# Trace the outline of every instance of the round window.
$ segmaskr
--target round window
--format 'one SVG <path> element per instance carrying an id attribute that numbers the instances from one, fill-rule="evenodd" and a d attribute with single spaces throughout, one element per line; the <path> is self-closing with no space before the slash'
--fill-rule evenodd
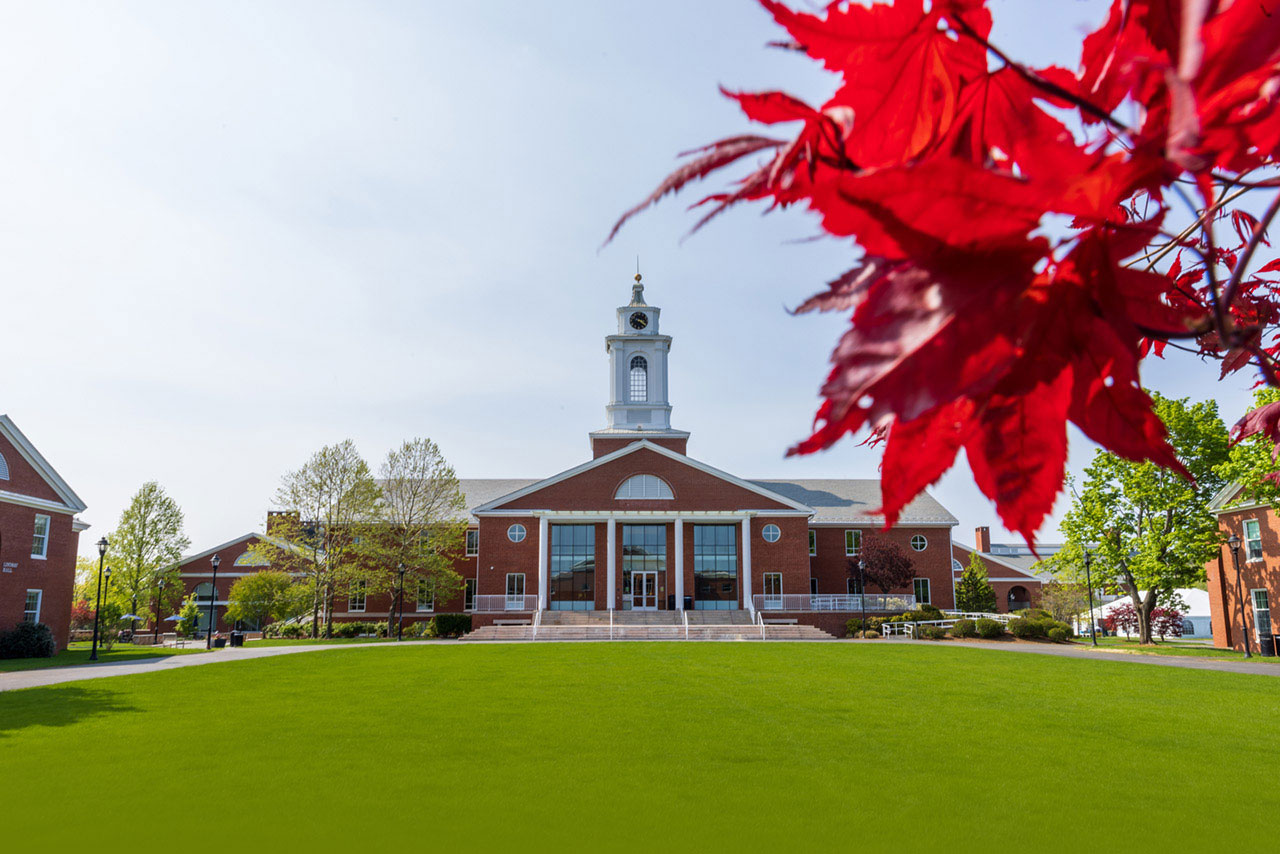
<path id="1" fill-rule="evenodd" d="M 507 532 L 508 539 L 514 543 L 520 543 L 526 536 L 526 528 L 521 524 L 517 523 L 510 526 Z"/>
<path id="2" fill-rule="evenodd" d="M 780 538 L 780 530 L 778 526 L 774 524 L 767 524 L 762 531 L 762 535 L 765 541 L 772 543 L 777 542 Z"/>
<path id="3" fill-rule="evenodd" d="M 926 550 L 927 545 L 927 539 L 922 535 L 917 534 L 911 537 L 910 544 L 913 550 L 920 551 Z"/>

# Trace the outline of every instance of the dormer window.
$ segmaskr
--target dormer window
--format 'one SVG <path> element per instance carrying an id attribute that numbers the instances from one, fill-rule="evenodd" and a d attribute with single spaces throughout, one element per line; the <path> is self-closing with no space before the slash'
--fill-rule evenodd
<path id="1" fill-rule="evenodd" d="M 632 476 L 622 483 L 615 495 L 615 499 L 647 500 L 668 499 L 673 499 L 673 493 L 669 485 L 659 477 L 652 475 L 645 474 Z"/>
<path id="2" fill-rule="evenodd" d="M 647 361 L 643 356 L 637 355 L 630 361 L 630 402 L 647 402 Z"/>

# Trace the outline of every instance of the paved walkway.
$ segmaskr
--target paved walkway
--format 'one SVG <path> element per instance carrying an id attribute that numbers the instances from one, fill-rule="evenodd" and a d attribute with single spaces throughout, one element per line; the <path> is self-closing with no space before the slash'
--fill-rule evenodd
<path id="1" fill-rule="evenodd" d="M 1188 669 L 1263 675 L 1280 677 L 1280 662 L 1276 659 L 1229 660 L 1188 656 L 1175 656 L 1146 653 L 1139 653 L 1096 651 L 1089 646 L 1008 642 L 992 643 L 961 641 L 930 642 L 909 639 L 887 638 L 876 641 L 857 641 L 861 643 L 893 643 L 918 644 L 943 648 L 960 647 L 993 651 L 1003 651 L 1129 663 L 1134 663 Z"/>
<path id="2" fill-rule="evenodd" d="M 208 652 L 135 659 L 116 663 L 102 663 L 4 673 L 0 673 L 0 692 L 78 681 L 161 671 L 208 664 L 264 658 L 288 654 L 346 649 L 384 649 L 389 647 L 423 645 L 442 641 L 407 641 L 401 642 L 254 647 L 231 647 Z"/>

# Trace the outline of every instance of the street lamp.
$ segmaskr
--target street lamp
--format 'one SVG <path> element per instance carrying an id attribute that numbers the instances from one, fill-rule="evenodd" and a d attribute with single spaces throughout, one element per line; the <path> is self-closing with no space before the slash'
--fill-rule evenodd
<path id="1" fill-rule="evenodd" d="M 1096 626 L 1094 620 L 1094 604 L 1090 570 L 1091 560 L 1091 553 L 1086 549 L 1084 558 L 1086 574 L 1086 581 L 1088 589 L 1092 645 L 1097 648 Z"/>
<path id="2" fill-rule="evenodd" d="M 206 635 L 206 649 L 212 649 L 215 624 L 215 611 L 216 591 L 217 571 L 220 564 L 220 559 L 219 555 L 215 553 L 211 558 L 211 562 L 213 571 L 210 595 L 209 614 L 208 629 Z"/>
<path id="3" fill-rule="evenodd" d="M 97 651 L 99 642 L 99 621 L 101 606 L 103 573 L 105 556 L 109 543 L 105 536 L 98 541 L 97 545 L 100 557 L 99 572 L 97 591 L 97 599 L 95 607 L 95 617 L 90 661 L 98 661 Z"/>
<path id="4" fill-rule="evenodd" d="M 402 641 L 403 611 L 404 578 L 406 571 L 405 565 L 401 562 L 398 566 L 399 583 L 398 608 L 397 642 Z"/>
<path id="5" fill-rule="evenodd" d="M 866 611 L 865 592 L 865 573 L 863 560 L 860 556 L 857 561 L 857 565 L 859 582 L 859 595 L 862 617 L 862 630 L 864 639 L 867 637 L 866 632 L 868 631 Z"/>
<path id="6" fill-rule="evenodd" d="M 158 633 L 162 603 L 162 595 L 165 584 L 164 578 L 160 577 L 157 582 L 156 606 L 155 610 L 153 638 L 153 645 L 158 642 Z"/>
<path id="7" fill-rule="evenodd" d="M 1246 659 L 1251 658 L 1250 641 L 1248 635 L 1248 629 L 1246 617 L 1240 567 L 1238 558 L 1241 541 L 1234 531 L 1227 541 L 1232 554 L 1238 600 L 1240 605 L 1242 634 L 1244 642 Z"/>

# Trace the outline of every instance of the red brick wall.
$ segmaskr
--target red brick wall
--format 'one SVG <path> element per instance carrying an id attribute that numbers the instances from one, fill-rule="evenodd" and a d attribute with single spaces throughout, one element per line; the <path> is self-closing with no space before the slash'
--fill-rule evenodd
<path id="1" fill-rule="evenodd" d="M 1272 611 L 1272 632 L 1278 632 L 1277 621 L 1280 617 L 1280 526 L 1274 509 L 1259 508 L 1225 513 L 1219 516 L 1219 525 L 1224 542 L 1233 532 L 1241 539 L 1239 555 L 1239 582 L 1244 601 L 1243 620 L 1247 628 L 1251 648 L 1256 655 L 1258 648 L 1250 590 L 1266 589 Z M 1218 557 L 1206 563 L 1212 629 L 1215 647 L 1244 650 L 1244 640 L 1241 631 L 1241 597 L 1237 595 L 1237 577 L 1230 548 L 1223 542 Z M 1258 519 L 1262 541 L 1263 556 L 1260 560 L 1248 561 L 1243 522 L 1250 519 Z"/>
<path id="2" fill-rule="evenodd" d="M 851 529 L 861 530 L 864 538 L 871 535 L 880 536 L 898 545 L 915 564 L 915 577 L 928 578 L 930 582 L 931 604 L 941 609 L 954 608 L 952 578 L 950 528 L 897 526 L 885 533 L 876 526 L 840 525 L 836 526 L 814 526 L 817 533 L 817 554 L 810 559 L 813 576 L 818 580 L 818 593 L 823 594 L 848 593 L 848 562 L 851 558 L 845 554 L 845 531 Z M 927 539 L 926 549 L 918 552 L 911 548 L 910 539 L 919 533 Z M 912 594 L 914 588 L 912 584 L 890 593 Z M 879 588 L 868 584 L 868 593 L 880 593 Z"/>
<path id="3" fill-rule="evenodd" d="M 991 585 L 996 595 L 996 608 L 998 613 L 1007 613 L 1009 609 L 1009 594 L 1016 587 L 1020 586 L 1026 589 L 1033 607 L 1039 604 L 1042 581 L 1032 576 L 1026 576 L 1018 571 L 989 558 L 989 556 L 978 553 L 978 557 L 986 569 L 989 579 L 1008 578 L 1018 578 L 1018 581 L 1003 581 L 991 580 Z M 963 549 L 953 544 L 953 555 L 963 568 L 968 566 L 972 552 Z M 958 572 L 955 576 L 955 583 L 959 583 Z"/>
<path id="4" fill-rule="evenodd" d="M 39 621 L 49 626 L 60 649 L 67 647 L 75 577 L 75 564 L 79 534 L 71 529 L 73 516 L 0 502 L 0 583 L 0 631 L 10 630 L 23 619 L 27 589 L 42 590 Z M 36 514 L 48 515 L 50 519 L 50 537 L 45 560 L 30 557 Z M 12 476 L 23 470 L 29 470 L 17 452 L 6 450 L 5 454 Z M 4 488 L 14 488 L 13 483 L 0 481 Z"/>
<path id="5" fill-rule="evenodd" d="M 591 441 L 593 459 L 601 457 L 634 443 L 638 439 L 632 438 L 615 438 L 593 437 Z M 687 438 L 661 438 L 656 437 L 646 439 L 650 442 L 683 455 L 687 453 Z"/>
<path id="6" fill-rule="evenodd" d="M 40 498 L 62 504 L 63 500 L 34 468 L 29 465 L 15 447 L 2 436 L 0 436 L 0 451 L 8 465 L 10 480 L 0 482 L 0 489 L 26 496 Z"/>

